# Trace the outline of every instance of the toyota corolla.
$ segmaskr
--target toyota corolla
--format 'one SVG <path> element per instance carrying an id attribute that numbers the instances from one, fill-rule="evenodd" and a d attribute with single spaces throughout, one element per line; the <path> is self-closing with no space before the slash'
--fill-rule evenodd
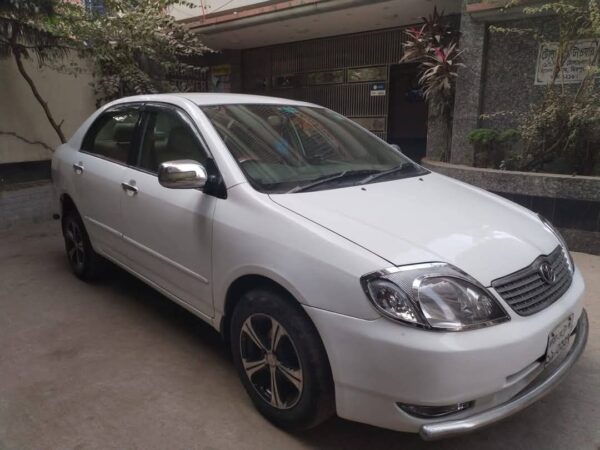
<path id="1" fill-rule="evenodd" d="M 266 418 L 287 430 L 316 426 L 335 413 L 344 418 L 396 430 L 419 433 L 428 440 L 479 429 L 519 411 L 545 395 L 563 379 L 585 349 L 589 324 L 581 303 L 585 284 L 561 236 L 546 219 L 495 195 L 427 170 L 349 119 L 327 109 L 307 103 L 265 97 L 225 94 L 167 94 L 130 97 L 108 104 L 93 114 L 53 156 L 52 173 L 69 263 L 76 276 L 87 281 L 97 276 L 106 259 L 124 268 L 216 328 L 227 341 L 242 382 L 252 402 Z"/>

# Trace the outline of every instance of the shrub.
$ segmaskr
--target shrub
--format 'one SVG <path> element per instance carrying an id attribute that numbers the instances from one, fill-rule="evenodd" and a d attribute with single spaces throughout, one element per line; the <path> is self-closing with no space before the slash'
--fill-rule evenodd
<path id="1" fill-rule="evenodd" d="M 506 161 L 511 161 L 515 146 L 519 138 L 519 132 L 514 129 L 508 129 L 500 131 L 489 128 L 478 128 L 471 131 L 468 136 L 468 140 L 474 146 L 475 152 L 475 166 L 479 167 L 494 168 L 507 168 Z"/>

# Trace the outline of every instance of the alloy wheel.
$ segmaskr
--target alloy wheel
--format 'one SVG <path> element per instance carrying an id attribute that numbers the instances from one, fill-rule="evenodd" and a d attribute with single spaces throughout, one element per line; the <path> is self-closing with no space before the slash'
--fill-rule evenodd
<path id="1" fill-rule="evenodd" d="M 242 327 L 240 335 L 240 351 L 243 367 L 247 377 L 260 397 L 276 409 L 288 409 L 297 404 L 301 397 L 304 383 L 303 371 L 296 347 L 285 328 L 276 320 L 268 315 L 262 314 L 253 314 L 246 319 Z"/>
<path id="2" fill-rule="evenodd" d="M 69 260 L 74 268 L 80 271 L 84 267 L 85 250 L 82 230 L 77 223 L 73 221 L 69 221 L 66 227 L 65 234 L 67 253 Z"/>

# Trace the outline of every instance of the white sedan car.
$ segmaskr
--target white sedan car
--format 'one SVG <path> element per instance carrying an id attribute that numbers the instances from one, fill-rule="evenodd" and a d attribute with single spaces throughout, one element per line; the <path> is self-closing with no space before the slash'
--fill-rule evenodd
<path id="1" fill-rule="evenodd" d="M 52 170 L 68 257 L 75 275 L 86 280 L 96 276 L 105 258 L 124 268 L 219 330 L 228 342 L 243 385 L 259 412 L 279 426 L 293 430 L 315 426 L 335 413 L 344 418 L 401 431 L 417 432 L 429 440 L 479 429 L 523 409 L 554 388 L 579 358 L 586 344 L 589 323 L 582 305 L 584 282 L 559 234 L 541 217 L 502 198 L 429 171 L 411 161 L 399 151 L 341 115 L 312 104 L 266 97 L 225 94 L 175 94 L 128 97 L 101 107 L 54 155 Z"/>

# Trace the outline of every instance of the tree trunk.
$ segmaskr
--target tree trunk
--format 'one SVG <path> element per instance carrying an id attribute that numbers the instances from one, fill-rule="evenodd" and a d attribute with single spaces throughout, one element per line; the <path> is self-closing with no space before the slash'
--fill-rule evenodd
<path id="1" fill-rule="evenodd" d="M 61 128 L 62 123 L 57 123 L 50 110 L 47 103 L 40 94 L 34 82 L 25 69 L 22 59 L 20 51 L 16 42 L 16 36 L 14 36 L 11 44 L 11 48 L 18 70 L 29 86 L 34 96 L 43 109 L 46 116 L 50 124 L 55 131 L 61 143 L 65 144 L 66 139 Z"/>
<path id="2" fill-rule="evenodd" d="M 434 95 L 428 102 L 427 148 L 427 152 L 426 156 L 431 159 L 446 162 L 450 160 L 450 154 L 452 135 L 452 118 L 451 109 L 444 98 L 439 95 Z"/>

